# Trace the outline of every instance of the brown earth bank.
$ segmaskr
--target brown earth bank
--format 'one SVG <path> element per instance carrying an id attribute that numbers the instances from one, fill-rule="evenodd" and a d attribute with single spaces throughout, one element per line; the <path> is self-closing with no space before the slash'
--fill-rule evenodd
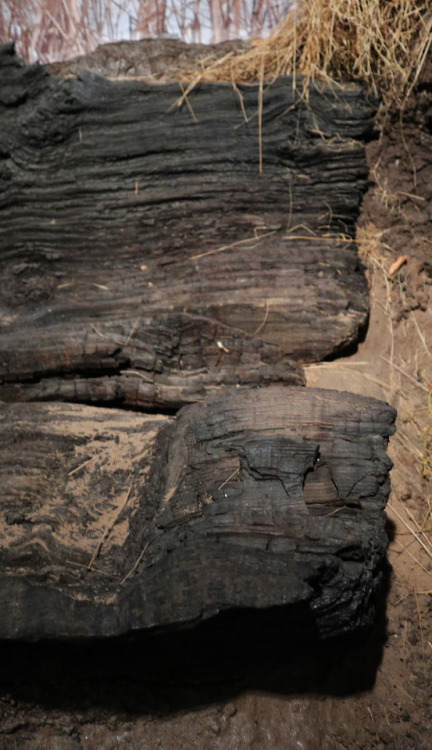
<path id="1" fill-rule="evenodd" d="M 284 608 L 253 615 L 247 612 L 212 621 L 195 630 L 159 635 L 157 642 L 140 637 L 87 644 L 1 644 L 0 748 L 10 749 L 151 748 L 291 748 L 337 750 L 375 748 L 401 750 L 430 747 L 432 739 L 432 696 L 430 674 L 432 656 L 431 511 L 429 468 L 424 455 L 425 438 L 432 416 L 428 407 L 428 392 L 432 377 L 432 322 L 431 317 L 432 243 L 432 60 L 402 116 L 382 117 L 376 139 L 367 146 L 372 185 L 364 200 L 357 235 L 369 273 L 371 304 L 369 326 L 363 342 L 351 356 L 306 367 L 308 385 L 350 391 L 387 400 L 398 409 L 398 431 L 389 444 L 393 461 L 392 492 L 388 508 L 389 562 L 374 627 L 364 638 L 330 643 L 323 652 L 293 643 Z M 388 275 L 392 262 L 404 254 L 408 260 L 394 275 Z"/>

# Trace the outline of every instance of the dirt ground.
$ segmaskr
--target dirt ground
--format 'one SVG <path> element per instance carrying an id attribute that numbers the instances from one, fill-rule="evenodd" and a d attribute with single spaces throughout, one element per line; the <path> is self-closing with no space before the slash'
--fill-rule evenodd
<path id="1" fill-rule="evenodd" d="M 326 654 L 302 654 L 278 653 L 277 644 L 266 644 L 267 669 L 257 666 L 240 679 L 229 680 L 229 673 L 186 667 L 194 644 L 191 634 L 178 645 L 184 657 L 173 664 L 170 680 L 164 683 L 149 677 L 146 651 L 132 643 L 119 650 L 102 649 L 97 667 L 91 654 L 86 664 L 74 665 L 74 654 L 30 646 L 24 651 L 2 649 L 3 667 L 0 688 L 0 750 L 63 750 L 187 748 L 201 750 L 251 749 L 346 750 L 431 748 L 432 744 L 432 559 L 432 516 L 430 475 L 432 460 L 423 465 L 425 436 L 432 417 L 427 398 L 432 375 L 432 60 L 401 122 L 396 116 L 381 138 L 368 144 L 368 156 L 373 183 L 364 201 L 358 228 L 359 245 L 368 268 L 371 292 L 370 322 L 365 337 L 355 353 L 337 360 L 307 367 L 308 385 L 348 390 L 387 400 L 398 409 L 398 431 L 388 448 L 394 464 L 388 516 L 389 546 L 387 579 L 375 628 L 364 641 L 330 645 Z M 393 260 L 406 253 L 408 260 L 395 274 L 388 275 Z M 132 659 L 134 667 L 129 674 L 126 667 Z"/>

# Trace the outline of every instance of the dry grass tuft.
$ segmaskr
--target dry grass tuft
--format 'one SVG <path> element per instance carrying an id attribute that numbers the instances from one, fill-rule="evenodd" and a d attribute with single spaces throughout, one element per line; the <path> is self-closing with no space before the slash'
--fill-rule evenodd
<path id="1" fill-rule="evenodd" d="M 268 38 L 254 40 L 246 51 L 232 52 L 218 61 L 212 54 L 191 67 L 177 70 L 178 79 L 190 83 L 189 90 L 200 81 L 229 81 L 235 84 L 274 79 L 281 75 L 303 75 L 307 85 L 312 79 L 341 80 L 364 79 L 375 93 L 380 92 L 388 106 L 402 107 L 407 97 L 418 78 L 432 41 L 432 13 L 430 0 L 330 0 L 298 0 Z M 149 0 L 128 0 L 122 4 L 109 0 L 25 0 L 25 2 L 0 3 L 0 41 L 16 38 L 19 54 L 30 60 L 53 61 L 88 52 L 98 43 L 124 35 L 126 26 L 132 35 L 148 35 L 174 30 L 185 38 L 199 40 L 207 18 L 213 41 L 246 33 L 259 34 L 271 27 L 279 16 L 276 9 L 289 7 L 289 0 L 281 4 L 266 0 L 254 5 L 234 0 L 224 4 L 219 0 L 196 0 L 192 16 L 189 3 L 185 0 L 156 3 Z M 177 25 L 172 26 L 174 16 Z"/>
<path id="2" fill-rule="evenodd" d="M 388 106 L 402 107 L 419 76 L 432 41 L 432 15 L 430 2 L 415 0 L 401 0 L 397 3 L 379 0 L 301 0 L 269 38 L 254 41 L 250 50 L 236 54 L 232 53 L 220 61 L 208 60 L 201 64 L 201 69 L 181 70 L 181 78 L 190 82 L 191 87 L 202 80 L 209 81 L 223 80 L 248 83 L 266 78 L 273 79 L 282 75 L 305 75 L 307 85 L 312 79 L 336 80 L 364 79 L 374 93 L 380 92 Z"/>
<path id="3" fill-rule="evenodd" d="M 115 0 L 0 0 L 0 43 L 15 39 L 18 54 L 28 61 L 55 62 L 91 52 L 98 44 L 115 41 L 147 38 L 160 35 L 178 37 L 188 43 L 214 43 L 229 39 L 265 35 L 282 19 L 293 0 L 192 0 Z"/>

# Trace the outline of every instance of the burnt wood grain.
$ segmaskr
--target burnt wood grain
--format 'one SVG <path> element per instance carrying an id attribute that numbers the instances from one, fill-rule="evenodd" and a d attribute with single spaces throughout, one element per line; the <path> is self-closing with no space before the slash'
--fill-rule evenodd
<path id="1" fill-rule="evenodd" d="M 137 414 L 76 404 L 2 404 L 0 426 L 0 478 L 2 489 L 1 520 L 0 637 L 24 639 L 109 636 L 144 629 L 152 630 L 196 624 L 228 609 L 302 605 L 320 638 L 353 632 L 370 623 L 374 610 L 374 594 L 380 581 L 387 544 L 384 510 L 390 487 L 386 444 L 394 429 L 395 411 L 383 402 L 338 391 L 272 386 L 248 392 L 235 392 L 182 408 L 177 417 Z"/>
<path id="2" fill-rule="evenodd" d="M 0 47 L 0 273 L 3 285 L 0 306 L 0 398 L 7 400 L 64 400 L 174 409 L 232 384 L 247 388 L 274 380 L 288 384 L 303 383 L 301 363 L 336 354 L 356 341 L 368 315 L 367 286 L 354 241 L 354 225 L 368 177 L 363 141 L 372 133 L 376 105 L 360 85 L 312 86 L 308 96 L 287 77 L 265 86 L 259 118 L 260 87 L 200 83 L 178 107 L 182 91 L 179 83 L 151 84 L 143 80 L 113 80 L 82 71 L 76 76 L 51 75 L 43 66 L 20 63 L 11 44 Z"/>

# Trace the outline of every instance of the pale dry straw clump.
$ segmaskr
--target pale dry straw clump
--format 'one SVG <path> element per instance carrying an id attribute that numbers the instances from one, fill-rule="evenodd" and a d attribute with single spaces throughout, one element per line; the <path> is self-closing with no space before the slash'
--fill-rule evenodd
<path id="1" fill-rule="evenodd" d="M 220 60 L 207 59 L 201 62 L 201 69 L 183 70 L 181 77 L 191 83 L 189 89 L 201 80 L 209 81 L 224 80 L 248 83 L 264 78 L 269 79 L 284 75 L 304 75 L 308 84 L 313 79 L 336 80 L 363 79 L 375 93 L 380 93 L 388 106 L 402 106 L 418 78 L 432 41 L 432 13 L 430 3 L 417 0 L 400 0 L 396 3 L 383 0 L 300 0 L 269 38 L 254 41 L 250 49 L 236 54 L 232 52 Z"/>

